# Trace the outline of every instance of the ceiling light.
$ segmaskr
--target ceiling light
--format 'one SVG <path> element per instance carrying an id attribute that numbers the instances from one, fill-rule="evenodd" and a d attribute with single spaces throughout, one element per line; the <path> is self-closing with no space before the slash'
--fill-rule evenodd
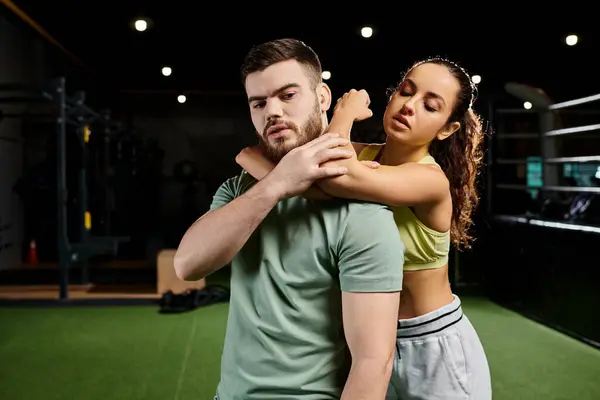
<path id="1" fill-rule="evenodd" d="M 148 24 L 146 20 L 142 19 L 139 19 L 134 22 L 134 26 L 137 31 L 142 32 L 146 30 L 148 26 Z"/>
<path id="2" fill-rule="evenodd" d="M 186 98 L 187 99 L 185 95 L 180 95 L 177 97 L 177 101 L 182 104 L 186 102 Z"/>
<path id="3" fill-rule="evenodd" d="M 322 79 L 327 80 L 331 78 L 331 72 L 329 71 L 323 71 L 322 74 Z"/>
<path id="4" fill-rule="evenodd" d="M 565 43 L 569 46 L 574 46 L 578 41 L 578 36 L 573 34 L 569 35 L 565 38 Z"/>
<path id="5" fill-rule="evenodd" d="M 172 74 L 172 70 L 171 67 L 166 66 L 162 68 L 162 74 L 165 76 L 170 76 Z"/>
<path id="6" fill-rule="evenodd" d="M 370 27 L 366 26 L 361 29 L 361 35 L 365 38 L 370 38 L 373 34 L 373 29 Z"/>
<path id="7" fill-rule="evenodd" d="M 481 76 L 479 75 L 473 75 L 471 78 L 473 83 L 475 84 L 479 84 L 481 81 Z"/>

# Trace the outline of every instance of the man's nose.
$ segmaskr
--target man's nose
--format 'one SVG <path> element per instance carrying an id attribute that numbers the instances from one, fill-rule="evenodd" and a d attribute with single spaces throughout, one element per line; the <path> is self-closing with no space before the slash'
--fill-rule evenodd
<path id="1" fill-rule="evenodd" d="M 271 99 L 266 102 L 265 111 L 265 116 L 267 120 L 273 119 L 280 118 L 283 116 L 283 111 L 280 102 L 274 99 Z"/>

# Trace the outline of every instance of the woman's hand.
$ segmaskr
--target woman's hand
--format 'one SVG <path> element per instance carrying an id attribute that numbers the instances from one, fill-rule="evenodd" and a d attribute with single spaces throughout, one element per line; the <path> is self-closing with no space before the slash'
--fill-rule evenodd
<path id="1" fill-rule="evenodd" d="M 334 109 L 334 114 L 341 113 L 348 117 L 353 118 L 353 121 L 360 121 L 371 117 L 374 113 L 369 109 L 370 101 L 368 93 L 364 89 L 359 91 L 352 89 L 339 98 Z"/>

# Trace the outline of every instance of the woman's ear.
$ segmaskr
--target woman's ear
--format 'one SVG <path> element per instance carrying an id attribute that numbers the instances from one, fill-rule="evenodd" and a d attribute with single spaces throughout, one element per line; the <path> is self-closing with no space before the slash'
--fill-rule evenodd
<path id="1" fill-rule="evenodd" d="M 460 122 L 455 121 L 450 124 L 446 127 L 439 131 L 437 135 L 436 136 L 438 140 L 445 140 L 457 131 L 459 130 L 461 125 Z"/>

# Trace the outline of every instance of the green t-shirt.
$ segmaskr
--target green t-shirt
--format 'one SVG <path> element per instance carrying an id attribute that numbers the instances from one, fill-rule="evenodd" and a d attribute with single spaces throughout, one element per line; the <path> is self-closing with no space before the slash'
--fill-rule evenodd
<path id="1" fill-rule="evenodd" d="M 217 399 L 222 400 L 318 400 L 339 399 L 349 372 L 350 358 L 343 330 L 340 292 L 380 292 L 399 291 L 402 285 L 404 249 L 390 209 L 383 205 L 338 199 L 329 201 L 311 201 L 299 196 L 279 202 L 266 217 L 231 263 L 231 293 L 227 329 L 221 363 L 221 379 L 217 389 Z M 242 174 L 225 182 L 214 196 L 211 211 L 225 205 L 248 190 L 257 181 L 244 171 Z"/>

